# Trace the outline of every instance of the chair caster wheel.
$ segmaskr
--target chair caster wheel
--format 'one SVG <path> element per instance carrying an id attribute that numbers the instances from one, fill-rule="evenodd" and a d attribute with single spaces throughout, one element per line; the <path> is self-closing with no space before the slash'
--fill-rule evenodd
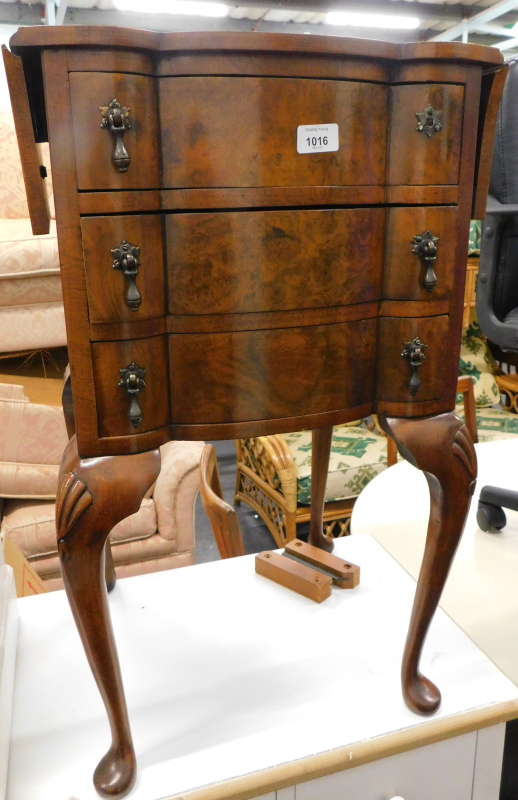
<path id="1" fill-rule="evenodd" d="M 485 532 L 494 533 L 501 530 L 506 524 L 506 515 L 501 507 L 479 501 L 477 513 L 477 523 L 480 529 Z"/>

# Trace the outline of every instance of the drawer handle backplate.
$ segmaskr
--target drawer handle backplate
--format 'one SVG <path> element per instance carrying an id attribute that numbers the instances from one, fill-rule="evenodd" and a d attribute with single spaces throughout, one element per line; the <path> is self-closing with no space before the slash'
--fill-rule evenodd
<path id="1" fill-rule="evenodd" d="M 421 112 L 416 112 L 415 115 L 418 121 L 416 128 L 417 132 L 423 132 L 430 138 L 433 134 L 441 131 L 442 127 L 442 111 L 436 111 L 429 105 Z"/>
<path id="2" fill-rule="evenodd" d="M 116 99 L 113 99 L 108 106 L 99 107 L 102 117 L 101 128 L 109 129 L 114 138 L 115 143 L 112 160 L 119 172 L 124 173 L 128 170 L 131 160 L 123 140 L 126 130 L 130 129 L 130 123 L 127 118 L 130 112 L 130 108 L 122 106 Z"/>
<path id="3" fill-rule="evenodd" d="M 120 378 L 118 385 L 128 393 L 130 400 L 130 405 L 127 416 L 133 427 L 138 428 L 142 421 L 143 415 L 137 401 L 137 397 L 142 388 L 147 387 L 144 379 L 146 370 L 140 367 L 133 361 L 126 367 L 119 370 Z"/>
<path id="4" fill-rule="evenodd" d="M 142 297 L 136 285 L 136 279 L 141 265 L 140 256 L 140 248 L 124 240 L 123 239 L 119 247 L 111 250 L 111 255 L 114 260 L 113 268 L 122 271 L 125 277 L 128 281 L 128 286 L 125 299 L 127 305 L 133 311 L 137 311 L 142 303 Z"/>
<path id="5" fill-rule="evenodd" d="M 408 360 L 412 371 L 410 380 L 408 385 L 408 389 L 411 395 L 416 396 L 421 384 L 418 373 L 420 367 L 425 358 L 425 351 L 428 346 L 420 341 L 419 337 L 415 337 L 411 342 L 405 342 L 405 348 L 400 356 Z"/>
<path id="6" fill-rule="evenodd" d="M 418 255 L 425 268 L 425 274 L 423 282 L 425 289 L 431 293 L 434 289 L 438 282 L 434 267 L 437 256 L 437 245 L 439 241 L 439 237 L 433 236 L 429 230 L 423 233 L 415 236 L 412 241 L 412 252 Z"/>

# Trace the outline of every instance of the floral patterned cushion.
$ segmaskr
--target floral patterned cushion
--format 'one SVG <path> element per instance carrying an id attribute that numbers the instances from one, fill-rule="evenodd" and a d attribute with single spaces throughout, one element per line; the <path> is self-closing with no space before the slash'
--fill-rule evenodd
<path id="1" fill-rule="evenodd" d="M 479 442 L 487 442 L 511 438 L 518 435 L 518 415 L 506 411 L 498 408 L 484 408 L 477 410 L 476 414 L 477 422 L 477 430 Z M 463 405 L 456 406 L 456 413 L 464 420 L 464 410 Z"/>
<path id="2" fill-rule="evenodd" d="M 491 358 L 477 322 L 473 321 L 463 333 L 461 344 L 459 364 L 459 375 L 470 375 L 474 383 L 475 404 L 479 407 L 490 407 L 500 401 L 500 393 L 491 369 Z M 457 397 L 458 402 L 462 399 L 462 395 Z"/>
<path id="3" fill-rule="evenodd" d="M 344 425 L 335 427 L 333 437 L 328 477 L 326 487 L 325 500 L 330 501 L 356 497 L 373 477 L 386 468 L 387 452 L 387 439 L 360 427 L 349 427 Z M 299 504 L 309 504 L 311 500 L 311 430 L 283 435 L 288 445 L 297 468 L 297 495 Z"/>
<path id="4" fill-rule="evenodd" d="M 480 255 L 482 222 L 479 220 L 472 220 L 470 223 L 470 227 L 468 249 L 468 256 Z"/>

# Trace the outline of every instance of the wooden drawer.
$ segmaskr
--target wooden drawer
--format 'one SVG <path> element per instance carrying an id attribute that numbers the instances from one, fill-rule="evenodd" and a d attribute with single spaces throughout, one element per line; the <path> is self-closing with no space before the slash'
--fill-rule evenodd
<path id="1" fill-rule="evenodd" d="M 386 800 L 398 796 L 408 800 L 472 800 L 473 778 L 476 754 L 477 732 L 467 734 L 402 753 L 390 757 L 297 785 L 296 790 L 296 800 Z"/>
<path id="2" fill-rule="evenodd" d="M 453 288 L 458 230 L 458 211 L 456 207 L 395 207 L 388 209 L 382 299 L 399 300 L 430 300 L 450 297 Z M 436 262 L 425 260 L 431 253 L 429 245 L 426 252 L 422 249 L 422 256 L 416 250 L 423 248 L 428 239 L 427 233 L 439 240 L 435 243 L 436 253 Z M 425 286 L 428 269 L 430 263 L 437 280 L 435 287 L 430 292 Z"/>
<path id="3" fill-rule="evenodd" d="M 391 87 L 391 107 L 390 142 L 387 185 L 453 185 L 458 183 L 464 103 L 464 87 L 460 85 L 444 84 L 417 84 Z M 434 111 L 442 113 L 441 128 L 438 132 L 433 131 L 429 137 L 425 131 L 417 130 L 418 120 L 415 113 L 424 112 L 430 105 Z"/>
<path id="4" fill-rule="evenodd" d="M 96 343 L 91 345 L 94 370 L 95 391 L 99 436 L 104 437 L 122 436 L 143 433 L 163 427 L 168 423 L 169 408 L 167 384 L 167 361 L 165 337 L 159 336 L 124 342 L 120 341 Z M 141 389 L 136 398 L 142 414 L 142 420 L 136 428 L 127 417 L 130 406 L 130 397 L 125 389 L 118 384 L 121 379 L 120 370 L 130 366 L 133 362 L 146 371 L 144 376 L 145 386 Z"/>
<path id="5" fill-rule="evenodd" d="M 370 319 L 347 323 L 266 330 L 202 334 L 175 334 L 170 336 L 169 352 L 170 356 L 172 418 L 173 424 L 222 423 L 279 418 L 313 414 L 359 406 L 372 401 L 373 393 L 376 319 Z"/>
<path id="6" fill-rule="evenodd" d="M 163 316 L 165 308 L 162 233 L 162 216 L 139 216 L 88 217 L 81 219 L 81 223 L 90 323 L 106 322 L 132 321 Z M 139 271 L 135 278 L 127 275 L 124 270 L 133 274 L 135 267 Z M 115 262 L 120 267 L 114 268 Z"/>
<path id="7" fill-rule="evenodd" d="M 383 317 L 379 318 L 378 339 L 378 380 L 377 393 L 378 401 L 408 403 L 435 400 L 443 397 L 445 390 L 445 368 L 448 364 L 449 356 L 444 344 L 448 342 L 449 318 L 445 315 L 432 317 L 410 318 L 393 318 Z M 407 343 L 412 343 L 416 337 L 426 346 L 424 361 L 417 371 L 420 382 L 419 388 L 414 395 L 409 388 L 412 371 L 409 360 L 401 355 L 404 351 Z"/>
<path id="8" fill-rule="evenodd" d="M 80 190 L 110 190 L 159 188 L 160 182 L 156 86 L 154 78 L 131 74 L 111 73 L 78 72 L 70 74 L 70 89 L 78 186 Z M 124 133 L 123 142 L 131 160 L 126 172 L 121 172 L 113 160 L 115 138 L 108 128 L 100 127 L 103 120 L 100 107 L 108 107 L 114 98 L 122 106 L 130 109 L 127 119 L 130 126 Z"/>
<path id="9" fill-rule="evenodd" d="M 381 209 L 357 209 L 353 210 L 301 210 L 175 214 L 166 217 L 169 311 L 175 314 L 218 314 L 244 312 L 277 311 L 335 306 L 377 301 L 380 297 L 385 210 Z"/>
<path id="10" fill-rule="evenodd" d="M 388 89 L 381 85 L 347 81 L 240 77 L 179 77 L 159 79 L 163 175 L 163 187 L 168 188 L 285 186 L 382 185 L 385 179 Z M 339 129 L 339 148 L 336 152 L 297 153 L 297 126 L 336 123 Z"/>

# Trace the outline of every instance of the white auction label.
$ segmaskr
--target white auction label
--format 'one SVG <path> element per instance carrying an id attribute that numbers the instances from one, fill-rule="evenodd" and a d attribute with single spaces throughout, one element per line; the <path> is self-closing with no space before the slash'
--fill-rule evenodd
<path id="1" fill-rule="evenodd" d="M 297 129 L 297 153 L 330 152 L 339 150 L 339 137 L 338 124 L 334 123 L 328 124 L 300 125 Z"/>

